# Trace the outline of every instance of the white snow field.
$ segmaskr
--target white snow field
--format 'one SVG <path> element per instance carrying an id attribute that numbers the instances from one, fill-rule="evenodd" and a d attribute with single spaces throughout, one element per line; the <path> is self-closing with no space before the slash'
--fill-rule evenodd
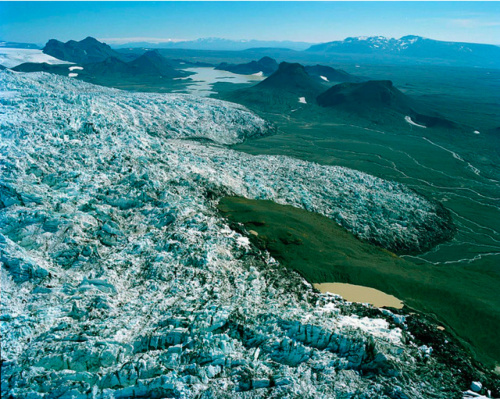
<path id="1" fill-rule="evenodd" d="M 0 233 L 2 365 L 2 397 L 17 398 L 286 398 L 450 398 L 450 391 L 443 391 L 441 380 L 433 382 L 435 359 L 422 353 L 392 317 L 367 318 L 352 313 L 354 309 L 336 296 L 315 294 L 310 285 L 249 243 L 247 238 L 229 228 L 216 209 L 217 199 L 227 193 L 273 200 L 326 214 L 358 235 L 382 243 L 397 241 L 418 245 L 422 228 L 440 224 L 435 205 L 403 186 L 345 168 L 329 167 L 277 156 L 251 156 L 227 149 L 224 145 L 240 142 L 249 137 L 273 133 L 270 125 L 241 106 L 215 100 L 178 95 L 129 93 L 91 85 L 71 78 L 40 73 L 24 74 L 2 71 L 0 81 L 0 99 Z"/>
<path id="2" fill-rule="evenodd" d="M 49 55 L 43 53 L 42 50 L 30 49 L 8 48 L 0 47 L 0 64 L 8 68 L 12 68 L 23 63 L 30 62 L 37 63 L 60 64 L 72 64 L 71 62 L 60 60 Z"/>

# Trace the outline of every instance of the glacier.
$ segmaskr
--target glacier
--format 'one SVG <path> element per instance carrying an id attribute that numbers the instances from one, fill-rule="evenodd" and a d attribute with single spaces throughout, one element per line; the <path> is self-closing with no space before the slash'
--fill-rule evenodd
<path id="1" fill-rule="evenodd" d="M 400 184 L 341 167 L 319 165 L 282 156 L 252 156 L 229 149 L 228 145 L 275 132 L 273 126 L 241 106 L 217 100 L 184 95 L 132 93 L 96 86 L 65 77 L 39 73 L 26 74 L 1 71 L 0 76 L 0 227 L 2 370 L 2 398 L 281 398 L 449 398 L 460 394 L 457 386 L 432 354 L 418 348 L 401 319 L 386 311 L 369 317 L 354 310 L 353 305 L 331 294 L 320 294 L 298 275 L 286 270 L 267 253 L 253 247 L 245 236 L 231 229 L 217 211 L 217 200 L 225 195 L 238 195 L 296 206 L 328 216 L 359 237 L 390 249 L 419 250 L 451 233 L 451 222 L 440 206 Z M 429 374 L 442 373 L 435 383 Z"/>

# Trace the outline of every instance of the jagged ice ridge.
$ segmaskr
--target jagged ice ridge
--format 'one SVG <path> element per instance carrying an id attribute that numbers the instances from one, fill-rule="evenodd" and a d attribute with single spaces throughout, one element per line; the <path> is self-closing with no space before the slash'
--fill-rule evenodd
<path id="1" fill-rule="evenodd" d="M 226 194 L 236 194 L 298 206 L 330 216 L 360 237 L 388 247 L 417 247 L 428 237 L 428 225 L 446 226 L 435 204 L 400 185 L 345 168 L 322 166 L 286 157 L 245 155 L 222 146 L 272 132 L 271 126 L 241 106 L 215 100 L 178 95 L 132 94 L 43 73 L 21 74 L 0 71 L 0 231 L 2 354 L 2 396 L 15 398 L 244 397 L 374 397 L 450 397 L 424 375 L 436 360 L 412 344 L 411 340 L 389 316 L 371 319 L 353 314 L 350 306 L 334 296 L 317 294 L 301 277 L 286 271 L 268 255 L 251 246 L 247 238 L 229 228 L 216 209 L 217 198 Z"/>

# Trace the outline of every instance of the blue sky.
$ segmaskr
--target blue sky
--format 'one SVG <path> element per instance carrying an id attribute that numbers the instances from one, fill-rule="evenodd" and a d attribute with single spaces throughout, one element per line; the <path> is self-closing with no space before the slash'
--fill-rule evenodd
<path id="1" fill-rule="evenodd" d="M 398 37 L 411 34 L 442 40 L 500 44 L 500 2 L 104 2 L 0 2 L 0 39 L 9 41 L 43 43 L 52 38 L 66 41 L 72 39 L 78 40 L 91 36 L 101 39 L 113 39 L 128 38 L 139 40 L 143 38 L 187 40 L 206 37 L 217 37 L 229 39 L 287 40 L 313 42 L 324 42 L 343 39 L 349 36 L 365 36 L 380 35 L 390 37 Z"/>

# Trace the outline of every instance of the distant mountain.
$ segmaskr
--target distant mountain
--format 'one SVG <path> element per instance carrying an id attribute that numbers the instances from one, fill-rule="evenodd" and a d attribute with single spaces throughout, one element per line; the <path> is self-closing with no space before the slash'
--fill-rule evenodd
<path id="1" fill-rule="evenodd" d="M 168 62 L 174 67 L 178 68 L 195 67 L 213 67 L 216 65 L 206 62 L 193 61 L 181 59 L 175 58 L 177 59 L 169 59 Z"/>
<path id="2" fill-rule="evenodd" d="M 495 45 L 439 41 L 411 35 L 396 39 L 379 36 L 369 37 L 349 37 L 342 41 L 335 41 L 311 46 L 307 51 L 311 53 L 322 53 L 357 56 L 370 56 L 378 63 L 382 58 L 403 61 L 413 60 L 415 63 L 457 65 L 485 67 L 500 66 L 500 47 Z"/>
<path id="3" fill-rule="evenodd" d="M 431 110 L 424 109 L 423 107 L 396 88 L 391 81 L 385 80 L 380 81 L 369 81 L 361 83 L 344 83 L 336 85 L 332 87 L 317 97 L 317 103 L 323 107 L 331 107 L 362 115 L 374 115 L 377 117 L 385 118 L 388 114 L 395 113 L 409 118 L 408 122 L 418 124 L 427 127 L 441 126 L 444 127 L 453 127 L 454 123 L 445 119 Z"/>
<path id="4" fill-rule="evenodd" d="M 43 52 L 56 58 L 67 61 L 78 63 L 91 63 L 100 62 L 110 57 L 114 57 L 120 59 L 121 55 L 106 44 L 99 41 L 91 37 L 88 37 L 78 42 L 73 40 L 64 43 L 54 39 L 49 40 L 43 49 Z"/>
<path id="5" fill-rule="evenodd" d="M 172 65 L 156 50 L 152 50 L 146 52 L 136 59 L 128 63 L 134 74 L 141 75 L 160 76 L 170 78 L 180 77 L 188 75 L 185 72 L 174 69 Z"/>
<path id="6" fill-rule="evenodd" d="M 233 40 L 217 38 L 201 38 L 199 39 L 186 41 L 140 42 L 132 42 L 112 45 L 113 48 L 155 48 L 204 50 L 229 51 L 237 51 L 260 47 L 277 48 L 286 48 L 299 51 L 305 50 L 311 46 L 312 43 L 288 41 L 272 41 L 250 40 Z"/>
<path id="7" fill-rule="evenodd" d="M 325 82 L 360 82 L 364 80 L 363 78 L 352 75 L 342 70 L 333 68 L 328 66 L 318 65 L 312 66 L 305 66 L 305 70 L 310 76 L 318 79 Z"/>
<path id="8" fill-rule="evenodd" d="M 273 59 L 269 57 L 264 57 L 257 61 L 252 61 L 248 63 L 242 64 L 234 64 L 222 63 L 218 65 L 215 69 L 219 70 L 223 70 L 238 74 L 248 75 L 261 73 L 264 76 L 268 76 L 274 73 L 278 68 L 278 63 Z"/>
<path id="9" fill-rule="evenodd" d="M 13 48 L 32 49 L 40 49 L 40 48 L 37 44 L 29 43 L 22 43 L 14 42 L 0 41 L 0 48 Z"/>

